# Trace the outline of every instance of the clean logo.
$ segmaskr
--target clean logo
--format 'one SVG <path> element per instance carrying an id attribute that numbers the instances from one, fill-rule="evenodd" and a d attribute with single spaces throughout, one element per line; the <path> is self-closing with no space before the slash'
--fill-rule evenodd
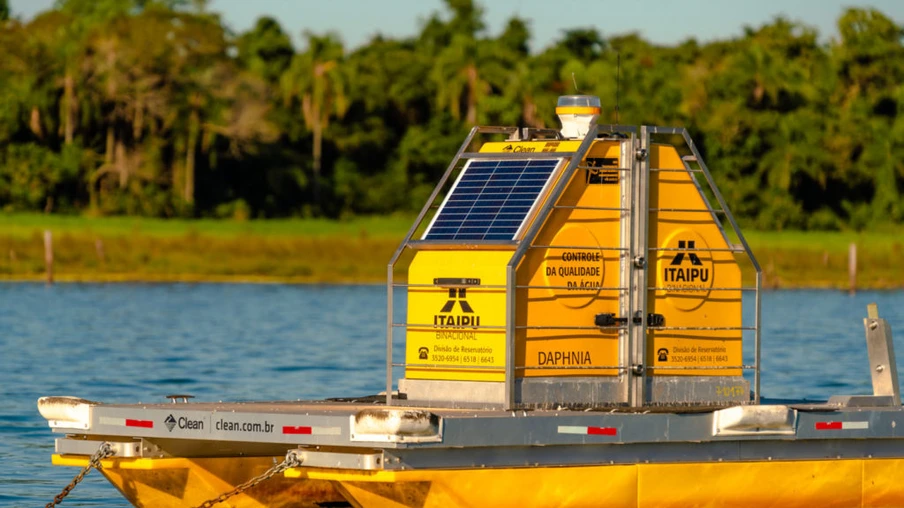
<path id="1" fill-rule="evenodd" d="M 177 422 L 173 415 L 171 413 L 164 421 L 164 423 L 170 433 L 173 429 L 175 427 Z"/>

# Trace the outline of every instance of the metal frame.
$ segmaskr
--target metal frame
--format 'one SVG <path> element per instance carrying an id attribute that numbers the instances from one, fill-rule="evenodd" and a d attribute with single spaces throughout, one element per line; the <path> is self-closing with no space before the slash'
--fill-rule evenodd
<path id="1" fill-rule="evenodd" d="M 397 327 L 393 321 L 393 303 L 394 299 L 393 288 L 397 286 L 407 287 L 407 284 L 394 284 L 394 267 L 406 248 L 428 245 L 432 248 L 453 248 L 457 246 L 441 241 L 417 241 L 412 239 L 454 171 L 462 159 L 487 158 L 497 159 L 524 158 L 524 154 L 467 152 L 469 148 L 478 134 L 508 134 L 511 141 L 525 141 L 517 127 L 477 126 L 472 128 L 423 207 L 405 237 L 387 264 L 387 304 L 386 379 L 385 400 L 387 405 L 392 405 L 393 367 L 406 365 L 392 362 L 394 330 Z M 530 158 L 569 158 L 566 174 L 574 173 L 575 160 L 581 161 L 584 153 L 592 143 L 596 130 L 592 129 L 585 138 L 578 152 L 535 152 L 530 154 Z M 469 242 L 470 247 L 493 247 L 523 245 L 530 232 L 519 242 Z M 545 205 L 541 211 L 532 210 L 524 223 L 542 221 L 549 211 Z M 507 338 L 507 343 L 514 343 L 513 336 Z M 513 355 L 510 363 L 514 365 Z M 511 350 L 511 344 L 506 347 Z M 510 289 L 508 283 L 505 288 Z"/>
<path id="2" fill-rule="evenodd" d="M 631 198 L 632 210 L 629 214 L 629 251 L 627 259 L 623 259 L 624 265 L 623 272 L 628 272 L 630 280 L 627 317 L 629 362 L 628 403 L 633 407 L 640 407 L 646 404 L 647 398 L 645 391 L 647 383 L 646 357 L 647 325 L 646 315 L 648 292 L 647 278 L 649 202 L 649 168 L 650 138 L 647 126 L 641 126 L 639 136 L 635 138 L 628 156 L 633 168 L 629 175 L 629 190 Z M 633 318 L 637 315 L 643 316 L 638 325 Z"/>
<path id="3" fill-rule="evenodd" d="M 759 404 L 761 397 L 760 371 L 761 363 L 761 306 L 762 270 L 742 232 L 710 173 L 687 129 L 673 127 L 641 126 L 640 144 L 649 151 L 652 135 L 681 135 L 692 156 L 681 157 L 684 169 L 670 169 L 650 168 L 648 161 L 644 163 L 645 168 L 634 172 L 647 180 L 648 187 L 650 172 L 685 172 L 689 174 L 708 209 L 703 211 L 711 214 L 714 223 L 718 226 L 730 248 L 726 249 L 711 248 L 705 250 L 717 252 L 745 253 L 755 271 L 755 287 L 714 288 L 718 290 L 739 290 L 743 292 L 754 291 L 754 325 L 737 327 L 733 329 L 754 331 L 754 366 L 741 366 L 754 372 L 754 390 L 753 403 Z M 719 205 L 719 210 L 715 209 L 704 194 L 696 177 L 698 173 L 703 175 L 709 188 Z M 734 245 L 728 237 L 718 214 L 724 215 L 741 244 Z M 645 201 L 644 206 L 645 211 L 644 216 L 648 221 L 649 212 L 685 212 L 689 210 L 649 208 L 649 203 Z M 652 251 L 670 250 L 672 249 L 645 246 L 645 255 Z M 663 367 L 643 367 L 643 375 L 649 370 L 666 369 Z M 693 169 L 690 165 L 693 161 L 699 165 L 699 169 Z M 647 291 L 654 291 L 662 288 L 647 287 Z M 709 329 L 703 327 L 693 329 Z M 643 320 L 644 328 L 647 322 Z"/>
<path id="4" fill-rule="evenodd" d="M 387 266 L 387 304 L 386 387 L 385 396 L 387 405 L 391 405 L 392 401 L 393 372 L 392 363 L 394 329 L 393 324 L 393 287 L 394 267 L 399 258 L 406 248 L 444 186 L 457 165 L 460 158 L 478 133 L 508 133 L 517 132 L 517 128 L 503 128 L 473 127 L 447 168 L 442 177 L 418 215 L 403 241 L 395 251 Z"/>
<path id="5" fill-rule="evenodd" d="M 864 319 L 864 324 L 873 390 L 873 395 L 879 397 L 890 397 L 892 406 L 901 406 L 900 388 L 891 329 L 887 321 L 879 317 L 877 305 L 873 303 L 868 305 L 868 317 Z"/>
<path id="6" fill-rule="evenodd" d="M 729 222 L 733 231 L 740 241 L 744 252 L 755 270 L 754 349 L 755 360 L 754 365 L 754 403 L 759 405 L 761 398 L 761 311 L 762 270 L 744 235 L 717 186 L 708 168 L 686 128 L 656 128 L 656 133 L 671 134 L 680 134 L 694 157 L 694 161 L 699 165 L 710 189 L 717 201 L 725 217 Z M 687 161 L 682 159 L 686 169 L 692 171 Z M 714 214 L 714 222 L 722 228 L 721 223 Z M 693 182 L 697 180 L 691 174 Z M 726 242 L 730 244 L 726 235 Z"/>
<path id="7" fill-rule="evenodd" d="M 620 278 L 618 286 L 611 288 L 619 291 L 619 312 L 627 321 L 625 325 L 610 327 L 619 331 L 619 365 L 615 366 L 622 389 L 621 402 L 637 408 L 648 404 L 652 366 L 646 366 L 647 330 L 663 330 L 671 327 L 648 327 L 645 319 L 650 291 L 661 289 L 648 284 L 649 253 L 666 249 L 648 246 L 650 212 L 673 212 L 682 210 L 650 208 L 649 199 L 650 176 L 653 171 L 688 172 L 707 208 L 699 211 L 710 213 L 731 248 L 711 250 L 745 253 L 756 271 L 756 287 L 718 288 L 714 290 L 737 290 L 755 293 L 755 325 L 729 328 L 754 332 L 754 365 L 740 365 L 743 370 L 754 370 L 754 404 L 760 402 L 761 300 L 762 278 L 761 268 L 686 129 L 681 128 L 646 126 L 598 125 L 591 129 L 574 152 L 532 152 L 530 158 L 569 158 L 567 163 L 558 167 L 554 177 L 540 195 L 544 200 L 542 205 L 533 209 L 526 219 L 520 239 L 508 242 L 468 242 L 469 248 L 496 248 L 508 246 L 515 249 L 506 267 L 506 285 L 492 287 L 506 290 L 506 323 L 504 327 L 506 335 L 504 406 L 508 410 L 518 408 L 515 357 L 516 330 L 530 328 L 516 325 L 516 295 L 519 290 L 534 287 L 517 284 L 517 268 L 530 248 L 548 247 L 532 245 L 553 209 L 570 208 L 556 204 L 577 170 L 586 169 L 582 161 L 596 139 L 621 140 L 620 206 L 604 208 L 620 212 L 621 238 L 620 247 L 605 247 L 601 249 L 620 253 Z M 509 141 L 528 141 L 516 127 L 476 127 L 471 130 L 387 266 L 387 347 L 386 404 L 392 404 L 393 368 L 408 365 L 392 361 L 394 329 L 410 326 L 393 322 L 393 287 L 409 287 L 409 284 L 393 284 L 393 269 L 406 248 L 457 248 L 461 245 L 438 241 L 413 240 L 413 237 L 462 159 L 496 159 L 523 158 L 525 154 L 505 153 L 485 153 L 468 151 L 478 134 L 509 134 Z M 649 167 L 653 135 L 681 135 L 692 155 L 681 158 L 685 169 L 662 169 Z M 695 176 L 702 173 L 720 208 L 714 209 Z M 725 215 L 741 244 L 736 246 L 728 238 L 718 215 Z M 685 327 L 681 330 L 708 330 L 712 327 Z M 611 136 L 599 136 L 601 129 L 616 133 Z M 643 317 L 638 324 L 633 323 L 635 314 Z M 699 170 L 689 166 L 693 161 L 700 165 Z M 475 366 L 462 366 L 468 370 L 475 370 Z M 717 367 L 721 370 L 739 367 Z"/>
<path id="8" fill-rule="evenodd" d="M 774 457 L 787 459 L 871 456 L 877 457 L 904 456 L 904 442 L 892 429 L 904 424 L 904 408 L 881 406 L 848 407 L 831 404 L 744 406 L 705 411 L 642 413 L 629 409 L 618 412 L 552 411 L 517 412 L 469 409 L 438 409 L 420 412 L 442 432 L 442 440 L 434 430 L 408 442 L 391 425 L 370 440 L 353 440 L 353 421 L 363 413 L 397 411 L 377 409 L 370 403 L 350 404 L 315 402 L 287 402 L 283 403 L 191 403 L 185 404 L 91 405 L 85 429 L 58 424 L 52 427 L 53 433 L 66 435 L 57 440 L 57 453 L 87 455 L 95 449 L 99 438 L 113 442 L 117 457 L 197 457 L 232 456 L 236 447 L 222 447 L 223 443 L 239 444 L 248 456 L 276 455 L 296 446 L 322 452 L 385 453 L 396 456 L 431 457 L 431 463 L 419 463 L 418 467 L 474 467 L 475 461 L 490 466 L 518 465 L 519 454 L 527 450 L 540 461 L 562 465 L 579 460 L 585 463 L 606 463 L 629 446 L 641 446 L 622 458 L 629 463 L 676 461 L 667 451 L 680 446 L 685 460 L 704 460 L 707 447 L 726 445 L 726 451 L 738 454 L 738 447 L 748 446 L 745 459 Z M 225 419 L 253 426 L 257 431 L 219 429 L 215 423 Z M 581 426 L 605 427 L 611 431 L 604 434 L 575 433 L 571 430 Z M 165 421 L 186 421 L 200 423 L 194 426 L 167 428 Z M 115 423 L 131 418 L 149 424 L 130 428 Z M 286 433 L 284 428 L 309 430 L 304 433 Z M 262 425 L 273 431 L 260 432 Z"/>
<path id="9" fill-rule="evenodd" d="M 629 169 L 620 180 L 620 207 L 626 210 L 620 217 L 620 245 L 627 250 L 620 256 L 619 285 L 626 290 L 619 293 L 619 312 L 622 317 L 630 316 L 632 306 L 631 302 L 630 293 L 633 281 L 631 273 L 632 241 L 633 230 L 631 224 L 633 192 L 632 187 L 635 163 L 634 156 L 637 140 L 636 128 L 630 135 L 629 139 L 621 143 L 621 151 L 620 156 L 621 166 Z M 629 404 L 633 393 L 631 383 L 631 372 L 627 367 L 633 363 L 633 352 L 631 346 L 630 320 L 619 332 L 619 363 L 625 367 L 619 374 L 619 379 L 622 385 L 621 401 Z M 630 160 L 630 165 L 625 163 Z"/>
<path id="10" fill-rule="evenodd" d="M 578 148 L 571 156 L 567 165 L 558 178 L 555 185 L 547 195 L 544 203 L 537 213 L 515 250 L 506 267 L 506 362 L 505 385 L 505 409 L 512 409 L 516 408 L 515 385 L 515 371 L 516 305 L 517 267 L 536 238 L 550 213 L 566 188 L 595 140 L 598 130 L 597 126 L 592 126 Z"/>

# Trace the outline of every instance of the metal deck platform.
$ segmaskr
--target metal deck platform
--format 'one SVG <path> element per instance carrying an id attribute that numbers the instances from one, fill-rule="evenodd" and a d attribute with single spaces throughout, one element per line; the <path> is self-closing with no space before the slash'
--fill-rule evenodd
<path id="1" fill-rule="evenodd" d="M 78 402 L 71 412 L 85 415 L 82 421 L 50 420 L 54 431 L 70 435 L 57 440 L 57 454 L 91 455 L 101 440 L 112 442 L 119 457 L 209 457 L 214 456 L 283 454 L 287 448 L 297 448 L 306 465 L 358 469 L 442 468 L 671 462 L 888 457 L 904 457 L 904 441 L 897 439 L 904 430 L 904 413 L 900 406 L 864 407 L 860 403 L 887 403 L 886 398 L 861 397 L 856 407 L 836 402 L 779 405 L 741 406 L 719 409 L 685 407 L 671 410 L 641 411 L 630 409 L 603 411 L 514 411 L 397 407 L 380 404 L 342 403 L 330 401 L 222 403 L 177 403 L 130 405 Z M 45 404 L 58 403 L 44 398 Z"/>

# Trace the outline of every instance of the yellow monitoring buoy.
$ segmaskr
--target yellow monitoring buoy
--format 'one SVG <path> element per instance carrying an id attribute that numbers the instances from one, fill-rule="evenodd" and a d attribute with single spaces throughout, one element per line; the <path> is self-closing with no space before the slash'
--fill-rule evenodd
<path id="1" fill-rule="evenodd" d="M 515 361 L 510 370 L 521 403 L 625 403 L 631 375 L 644 375 L 653 389 L 647 400 L 698 402 L 746 398 L 748 386 L 741 376 L 741 274 L 723 230 L 675 147 L 664 144 L 647 144 L 642 163 L 636 136 L 595 136 L 600 99 L 590 96 L 564 96 L 555 109 L 563 124 L 560 136 L 485 142 L 470 154 L 419 241 L 409 270 L 405 378 L 399 384 L 413 398 L 423 397 L 480 402 L 498 402 L 506 383 L 507 361 Z M 630 349 L 633 331 L 642 325 L 645 336 L 644 372 L 634 367 Z M 633 201 L 631 184 L 641 170 L 647 175 L 648 205 L 641 210 Z M 634 253 L 637 213 L 646 217 L 646 250 Z M 512 281 L 507 268 L 520 247 L 524 248 Z M 645 270 L 645 287 L 634 287 L 636 270 Z"/>

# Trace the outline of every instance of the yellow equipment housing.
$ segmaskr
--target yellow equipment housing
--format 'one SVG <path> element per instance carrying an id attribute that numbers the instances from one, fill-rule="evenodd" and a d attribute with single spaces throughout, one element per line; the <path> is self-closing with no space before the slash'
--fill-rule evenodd
<path id="1" fill-rule="evenodd" d="M 742 291 L 741 270 L 735 255 L 746 253 L 758 269 L 739 231 L 740 245 L 733 244 L 725 234 L 719 214 L 731 215 L 714 188 L 715 197 L 724 206 L 713 208 L 696 178 L 701 173 L 712 183 L 705 165 L 694 155 L 683 155 L 671 144 L 651 143 L 653 134 L 684 135 L 692 153 L 697 151 L 684 130 L 643 127 L 623 133 L 599 135 L 595 127 L 581 140 L 540 139 L 530 130 L 474 129 L 401 248 L 415 250 L 408 270 L 406 322 L 389 324 L 405 330 L 405 375 L 398 387 L 411 400 L 437 405 L 479 404 L 524 407 L 677 404 L 732 404 L 749 399 L 749 382 L 744 379 Z M 553 169 L 528 212 L 510 215 L 511 207 L 482 207 L 481 200 L 497 202 L 520 191 L 518 176 L 537 163 Z M 509 140 L 475 143 L 476 134 L 508 132 Z M 501 226 L 503 215 L 523 221 L 515 234 Z M 422 224 L 433 202 L 444 194 L 444 200 L 426 228 Z M 469 227 L 485 231 L 489 240 L 463 234 Z M 511 179 L 490 193 L 495 177 Z M 486 176 L 464 176 L 490 167 Z M 479 211 L 498 214 L 484 221 Z M 455 175 L 451 189 L 445 185 Z"/>

